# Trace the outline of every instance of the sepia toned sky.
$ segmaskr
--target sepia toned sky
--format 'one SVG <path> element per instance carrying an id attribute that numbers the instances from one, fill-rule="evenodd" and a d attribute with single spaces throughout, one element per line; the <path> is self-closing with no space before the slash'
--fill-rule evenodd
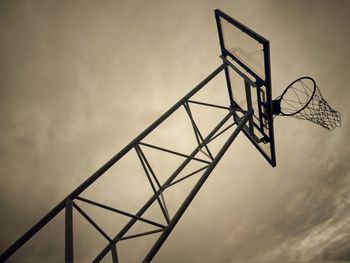
<path id="1" fill-rule="evenodd" d="M 194 1 L 0 1 L 0 206 L 0 252 L 4 250 L 67 195 L 210 73 L 221 64 L 214 14 L 217 7 L 270 40 L 273 96 L 277 97 L 291 81 L 308 74 L 314 78 L 328 103 L 342 114 L 342 127 L 330 132 L 314 124 L 290 118 L 275 117 L 277 168 L 272 168 L 243 135 L 239 136 L 218 165 L 155 258 L 153 262 L 350 262 L 350 152 L 349 133 L 350 91 L 347 79 L 350 73 L 349 23 L 350 2 L 346 0 L 328 1 L 324 0 L 294 1 L 264 0 Z M 81 195 L 135 214 L 152 192 L 135 153 L 131 152 L 119 165 Z M 22 249 L 8 262 L 62 262 L 64 255 L 64 217 L 62 213 Z M 179 115 L 146 141 L 188 152 L 196 145 L 186 115 Z M 75 211 L 75 256 L 78 262 L 89 262 L 108 243 Z M 119 242 L 118 251 L 122 262 L 139 262 L 157 235 Z M 112 238 L 127 221 L 124 217 L 77 202 Z M 144 149 L 161 181 L 181 160 Z M 165 194 L 172 215 L 194 182 L 192 178 Z M 220 78 L 208 93 L 201 95 L 216 101 L 225 101 L 224 81 Z M 205 132 L 212 126 L 212 119 L 223 115 L 208 112 L 199 123 Z M 155 220 L 162 220 L 156 205 L 144 217 Z M 149 229 L 141 224 L 135 228 L 135 234 Z M 198 119 L 202 111 L 197 109 Z"/>

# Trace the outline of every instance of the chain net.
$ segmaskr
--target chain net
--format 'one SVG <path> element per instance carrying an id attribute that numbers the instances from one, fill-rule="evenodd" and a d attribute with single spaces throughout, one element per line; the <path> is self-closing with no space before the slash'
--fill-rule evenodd
<path id="1" fill-rule="evenodd" d="M 337 111 L 331 108 L 327 101 L 323 97 L 321 92 L 313 79 L 307 77 L 298 80 L 291 84 L 286 92 L 282 95 L 281 100 L 281 113 L 284 115 L 291 116 L 298 119 L 305 120 L 312 122 L 321 126 L 330 131 L 336 128 L 341 126 L 341 114 Z"/>

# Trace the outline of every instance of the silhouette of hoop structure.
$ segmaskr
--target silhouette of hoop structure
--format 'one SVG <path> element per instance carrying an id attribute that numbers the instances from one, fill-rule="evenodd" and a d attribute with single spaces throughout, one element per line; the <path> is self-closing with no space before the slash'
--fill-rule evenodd
<path id="1" fill-rule="evenodd" d="M 273 101 L 273 115 L 290 116 L 299 119 L 308 121 L 319 125 L 330 131 L 341 126 L 341 114 L 337 111 L 331 108 L 327 101 L 323 97 L 321 92 L 313 78 L 306 76 L 294 81 L 285 89 L 281 95 Z"/>
<path id="2" fill-rule="evenodd" d="M 74 234 L 74 213 L 78 212 L 105 238 L 106 245 L 91 262 L 102 262 L 108 253 L 113 262 L 119 262 L 118 253 L 120 242 L 149 235 L 159 235 L 149 249 L 142 262 L 151 262 L 212 172 L 240 133 L 244 133 L 247 138 L 270 164 L 272 168 L 276 166 L 276 160 L 273 119 L 273 114 L 293 117 L 310 121 L 318 124 L 329 130 L 340 126 L 340 113 L 332 109 L 324 99 L 314 80 L 309 77 L 300 78 L 290 84 L 278 99 L 272 101 L 270 53 L 270 42 L 266 39 L 241 23 L 220 10 L 216 9 L 215 14 L 220 46 L 222 63 L 210 74 L 129 143 L 76 188 L 5 250 L 0 256 L 0 262 L 4 262 L 21 248 L 28 241 L 32 238 L 60 213 L 65 213 L 65 262 L 73 263 L 75 247 Z M 153 191 L 152 195 L 135 214 L 82 197 L 84 191 L 92 185 L 130 152 L 137 155 L 135 165 L 140 165 Z M 174 113 L 184 109 L 188 118 L 196 140 L 194 148 L 191 153 L 185 153 L 143 141 Z M 109 236 L 79 205 L 80 201 L 124 216 L 129 218 L 113 236 Z M 143 151 L 144 147 L 185 158 L 161 185 L 148 159 L 148 154 Z M 219 74 L 224 74 L 226 85 L 222 91 L 229 97 L 225 104 L 212 104 L 210 100 L 198 101 L 192 97 L 203 89 Z M 169 188 L 191 177 L 197 174 L 197 180 L 181 204 L 173 213 L 169 212 L 163 193 Z M 216 120 L 216 124 L 209 133 L 203 136 L 196 122 L 196 117 L 191 110 L 192 104 L 202 107 L 203 112 L 207 108 L 225 110 L 226 114 L 220 119 Z M 260 64 L 264 65 L 262 72 L 258 71 L 238 55 L 245 50 L 237 39 L 246 40 L 254 47 L 258 46 L 262 53 Z M 158 202 L 159 210 L 164 217 L 161 221 L 144 218 L 146 211 Z M 210 143 L 229 130 L 230 135 L 216 153 L 212 154 Z M 191 162 L 197 162 L 206 163 L 201 168 L 189 173 L 181 174 Z M 156 227 L 154 230 L 141 232 L 134 228 L 138 221 Z M 244 104 L 240 99 L 241 91 L 245 95 Z M 205 159 L 197 158 L 199 153 L 205 154 Z M 233 83 L 234 79 L 238 79 L 240 86 Z M 185 143 L 179 135 L 178 143 Z M 129 230 L 136 232 L 129 235 Z"/>

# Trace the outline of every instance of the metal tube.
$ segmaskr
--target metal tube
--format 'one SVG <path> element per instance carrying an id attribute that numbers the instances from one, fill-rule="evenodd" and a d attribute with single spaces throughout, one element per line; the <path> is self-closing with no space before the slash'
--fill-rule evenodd
<path id="1" fill-rule="evenodd" d="M 202 134 L 201 134 L 199 129 L 195 122 L 189 105 L 188 102 L 185 102 L 184 104 L 184 108 L 185 108 L 188 115 L 192 124 L 194 131 L 195 135 L 196 133 L 196 137 L 199 145 L 200 143 L 198 139 L 200 139 L 204 144 L 204 146 L 208 154 L 205 156 L 208 156 L 212 161 L 213 159 L 213 157 L 206 143 L 204 143 L 204 140 Z"/>
<path id="2" fill-rule="evenodd" d="M 74 261 L 73 239 L 73 203 L 71 199 L 66 199 L 65 204 L 65 262 L 73 263 Z"/>
<path id="3" fill-rule="evenodd" d="M 149 173 L 147 169 L 140 153 L 140 148 L 137 144 L 137 146 L 135 146 L 135 149 L 139 158 L 146 175 L 153 191 L 156 196 L 158 203 L 163 214 L 167 222 L 171 221 L 170 220 L 168 213 L 164 207 L 160 199 L 159 195 L 159 191 L 157 191 L 151 178 Z M 160 190 L 162 190 L 161 188 Z"/>
<path id="4" fill-rule="evenodd" d="M 196 170 L 197 171 L 192 172 L 189 174 L 175 181 L 174 181 L 170 184 L 165 187 L 168 188 L 188 178 L 200 172 L 201 171 L 202 171 L 208 167 L 209 166 L 205 166 L 201 168 Z"/>
<path id="5" fill-rule="evenodd" d="M 208 103 L 202 102 L 200 101 L 188 100 L 188 103 L 191 103 L 205 106 L 217 108 L 227 110 L 231 110 L 231 108 L 219 105 Z"/>
<path id="6" fill-rule="evenodd" d="M 172 154 L 187 158 L 190 158 L 197 161 L 208 164 L 211 162 L 204 160 L 195 157 L 191 157 L 188 155 L 171 150 L 161 147 L 153 145 L 146 143 L 141 142 L 138 144 L 152 148 Z"/>
<path id="7" fill-rule="evenodd" d="M 156 229 L 158 230 L 154 230 L 141 233 L 128 236 L 124 237 L 123 237 L 117 241 L 120 241 L 130 239 L 143 236 L 157 233 L 164 231 L 163 229 Z"/>
<path id="8" fill-rule="evenodd" d="M 207 169 L 196 184 L 178 210 L 168 225 L 144 259 L 143 262 L 151 262 L 151 261 L 158 251 L 173 229 L 192 201 L 195 196 L 201 188 L 207 179 L 222 157 L 235 139 L 243 128 L 244 126 L 252 115 L 254 110 L 249 110 L 244 116 L 242 120 L 232 134 L 218 153 L 215 157 L 213 161 L 208 167 Z"/>
<path id="9" fill-rule="evenodd" d="M 231 62 L 224 56 L 220 56 L 223 60 L 224 62 L 228 64 L 229 67 L 236 71 L 237 74 L 239 75 L 252 86 L 255 87 L 257 87 L 257 84 L 252 80 L 244 73 L 240 70 Z"/>
<path id="10" fill-rule="evenodd" d="M 217 29 L 220 45 L 221 53 L 223 57 L 224 55 L 226 50 L 225 49 L 225 45 L 222 30 L 221 19 L 220 21 L 219 11 L 216 11 L 215 9 L 215 17 L 216 21 Z M 230 106 L 233 106 L 234 99 L 233 98 L 231 82 L 228 69 L 226 66 L 224 73 L 225 71 L 225 76 L 228 92 L 229 97 L 230 101 Z"/>
<path id="11" fill-rule="evenodd" d="M 208 143 L 210 143 L 211 142 L 224 133 L 232 127 L 237 124 L 240 119 L 239 117 L 238 119 L 233 122 L 233 123 L 229 125 L 225 128 L 222 130 L 217 134 L 210 139 Z"/>
<path id="12" fill-rule="evenodd" d="M 251 88 L 249 83 L 246 79 L 244 82 L 245 86 L 246 96 L 247 106 L 247 110 L 251 110 L 253 108 L 252 105 Z M 254 134 L 254 127 L 253 116 L 249 119 L 248 124 L 249 122 L 248 128 L 249 126 L 249 132 L 252 134 Z"/>
<path id="13" fill-rule="evenodd" d="M 144 163 L 147 167 L 149 171 L 156 183 L 159 189 L 161 190 L 160 195 L 161 202 L 166 213 L 166 217 L 167 223 L 170 219 L 169 212 L 167 208 L 166 202 L 163 194 L 163 190 L 161 185 L 154 172 L 143 151 L 142 150 L 139 146 L 136 146 L 135 149 L 137 148 L 144 162 Z"/>
<path id="14" fill-rule="evenodd" d="M 117 263 L 119 262 L 118 257 L 116 246 L 116 244 L 111 244 L 111 248 L 112 260 L 113 263 Z"/>
<path id="15" fill-rule="evenodd" d="M 92 225 L 96 230 L 110 242 L 112 241 L 110 237 L 97 225 L 97 223 L 92 220 L 93 219 L 89 217 L 77 204 L 73 202 L 74 209 L 75 207 L 79 213 Z"/>
<path id="16" fill-rule="evenodd" d="M 272 113 L 272 100 L 271 79 L 271 72 L 270 51 L 270 46 L 269 42 L 264 45 L 264 56 L 267 58 L 264 63 L 265 73 L 265 78 L 267 83 L 270 85 L 266 87 L 267 97 L 267 102 L 266 106 L 269 113 L 268 123 L 269 127 L 269 134 L 271 149 L 271 164 L 274 168 L 276 165 L 276 156 L 275 147 L 274 134 L 274 130 Z"/>

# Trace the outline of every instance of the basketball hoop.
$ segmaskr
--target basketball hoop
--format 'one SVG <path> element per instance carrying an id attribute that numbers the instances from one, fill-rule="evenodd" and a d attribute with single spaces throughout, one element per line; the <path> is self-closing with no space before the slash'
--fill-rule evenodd
<path id="1" fill-rule="evenodd" d="M 289 116 L 299 119 L 315 123 L 330 131 L 341 126 L 341 114 L 337 111 L 331 108 L 327 102 L 323 97 L 322 94 L 313 78 L 309 77 L 301 77 L 290 84 L 279 97 L 272 102 L 273 113 L 274 115 Z"/>

